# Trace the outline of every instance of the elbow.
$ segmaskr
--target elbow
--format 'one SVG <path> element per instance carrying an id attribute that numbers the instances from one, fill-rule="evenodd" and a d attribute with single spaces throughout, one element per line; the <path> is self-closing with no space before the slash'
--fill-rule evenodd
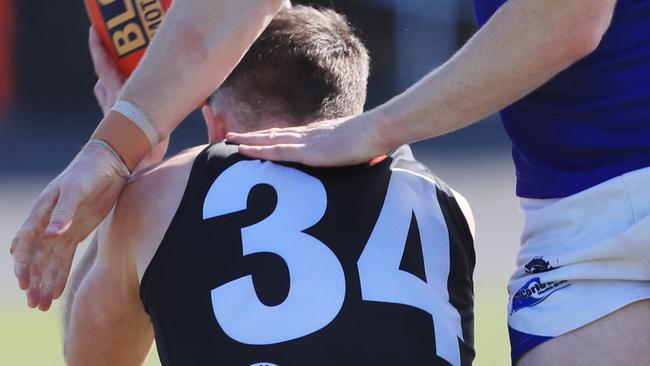
<path id="1" fill-rule="evenodd" d="M 606 32 L 610 25 L 614 8 L 613 2 L 608 6 L 596 7 L 578 17 L 575 17 L 566 23 L 564 27 L 557 27 L 555 34 L 562 55 L 571 63 L 583 58 L 594 52 L 599 46 Z"/>
<path id="2" fill-rule="evenodd" d="M 583 27 L 585 28 L 575 29 L 574 31 L 567 33 L 562 41 L 562 53 L 566 60 L 572 63 L 581 59 L 593 53 L 599 46 L 606 30 L 598 27 Z"/>

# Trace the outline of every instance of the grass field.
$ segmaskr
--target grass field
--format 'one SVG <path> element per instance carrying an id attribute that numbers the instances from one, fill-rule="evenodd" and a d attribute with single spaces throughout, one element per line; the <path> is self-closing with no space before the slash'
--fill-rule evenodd
<path id="1" fill-rule="evenodd" d="M 27 310 L 25 306 L 17 302 L 2 306 L 2 315 L 0 319 L 0 366 L 61 366 L 65 364 L 63 360 L 60 321 L 60 309 L 56 307 L 48 313 L 41 313 L 37 311 Z M 505 314 L 503 306 L 505 299 L 498 296 L 490 295 L 494 291 L 483 291 L 479 289 L 477 293 L 476 324 L 476 343 L 477 353 L 476 366 L 499 366 L 508 364 L 508 350 L 506 341 Z M 145 365 L 149 366 L 160 365 L 154 349 Z"/>

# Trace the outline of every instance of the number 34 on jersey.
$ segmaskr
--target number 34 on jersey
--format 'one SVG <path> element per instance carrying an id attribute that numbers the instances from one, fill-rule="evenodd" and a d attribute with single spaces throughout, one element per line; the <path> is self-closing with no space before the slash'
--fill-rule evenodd
<path id="1" fill-rule="evenodd" d="M 253 345 L 266 345 L 289 341 L 317 332 L 332 322 L 343 306 L 346 292 L 346 273 L 334 252 L 324 242 L 303 232 L 320 221 L 327 209 L 327 195 L 323 184 L 317 179 L 296 169 L 256 160 L 238 162 L 219 175 L 210 188 L 204 202 L 203 213 L 204 220 L 232 213 L 246 209 L 249 193 L 255 185 L 266 184 L 272 186 L 277 195 L 277 204 L 272 214 L 256 224 L 241 229 L 243 256 L 263 252 L 276 254 L 284 260 L 289 272 L 290 284 L 287 298 L 277 306 L 266 306 L 257 297 L 251 274 L 214 288 L 210 293 L 215 319 L 229 337 L 241 343 Z M 450 304 L 447 284 L 450 268 L 449 237 L 441 209 L 437 203 L 435 182 L 407 170 L 393 169 L 388 189 L 380 215 L 357 263 L 362 301 L 391 303 L 418 308 L 430 314 L 435 325 L 435 344 L 438 355 L 453 365 L 461 364 L 458 339 L 462 339 L 461 320 L 457 310 Z M 399 268 L 404 251 L 412 215 L 416 217 L 420 234 L 426 281 Z"/>

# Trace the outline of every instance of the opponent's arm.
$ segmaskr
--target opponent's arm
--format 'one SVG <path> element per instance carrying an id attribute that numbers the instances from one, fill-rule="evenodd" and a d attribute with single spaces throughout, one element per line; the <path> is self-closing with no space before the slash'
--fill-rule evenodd
<path id="1" fill-rule="evenodd" d="M 119 98 L 139 106 L 150 119 L 158 133 L 161 140 L 167 137 L 184 118 L 210 95 L 225 79 L 275 15 L 287 1 L 282 0 L 175 0 L 141 62 L 125 85 Z M 120 155 L 130 168 L 134 168 L 150 148 L 142 132 L 119 113 L 111 112 L 100 124 L 92 137 L 107 141 Z"/>
<path id="2" fill-rule="evenodd" d="M 509 0 L 487 23 L 455 56 L 420 82 L 378 110 L 388 123 L 381 127 L 386 129 L 381 135 L 386 138 L 397 137 L 391 144 L 400 144 L 462 128 L 500 110 L 536 89 L 557 74 L 596 49 L 610 24 L 616 0 L 575 0 L 569 1 L 553 0 Z M 407 129 L 399 136 L 394 136 L 398 129 Z"/>
<path id="3" fill-rule="evenodd" d="M 101 43 L 99 34 L 92 26 L 89 31 L 89 48 L 98 80 L 93 90 L 96 99 L 105 117 L 109 114 L 124 86 L 124 79 L 120 74 L 115 63 Z M 146 156 L 140 161 L 139 165 L 135 168 L 134 173 L 161 161 L 165 155 L 169 144 L 169 137 L 152 148 Z"/>
<path id="4" fill-rule="evenodd" d="M 151 148 L 149 140 L 138 127 L 119 113 L 111 112 L 103 120 L 93 135 L 94 141 L 82 149 L 65 170 L 46 187 L 36 200 L 22 226 L 12 241 L 10 250 L 14 258 L 14 271 L 21 289 L 27 290 L 28 306 L 47 310 L 51 302 L 62 294 L 76 246 L 94 229 L 109 212 L 132 171 Z M 171 8 L 144 58 L 125 87 L 122 97 L 138 106 L 147 113 L 156 131 L 158 140 L 164 140 L 175 126 L 221 83 L 281 7 L 287 4 L 287 0 L 176 0 Z"/>
<path id="5" fill-rule="evenodd" d="M 251 156 L 265 159 L 298 161 L 312 165 L 338 165 L 364 162 L 402 144 L 438 135 L 464 127 L 496 112 L 523 97 L 578 60 L 595 50 L 610 23 L 616 0 L 508 0 L 493 16 L 449 61 L 430 73 L 406 91 L 383 105 L 365 114 L 349 119 L 323 122 L 311 126 L 246 134 L 228 134 L 230 141 L 250 146 L 241 146 L 239 151 Z M 436 45 L 421 45 L 428 48 Z"/>

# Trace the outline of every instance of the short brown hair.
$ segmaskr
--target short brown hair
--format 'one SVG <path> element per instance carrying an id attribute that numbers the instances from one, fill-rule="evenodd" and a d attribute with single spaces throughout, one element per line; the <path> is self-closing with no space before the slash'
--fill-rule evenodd
<path id="1" fill-rule="evenodd" d="M 217 107 L 227 103 L 226 107 L 234 114 L 240 123 L 252 128 L 261 127 L 260 123 L 279 120 L 294 125 L 300 125 L 319 120 L 337 118 L 361 113 L 365 102 L 369 67 L 368 51 L 360 40 L 355 35 L 345 16 L 329 9 L 318 9 L 307 6 L 296 6 L 279 12 L 261 35 L 253 44 L 242 60 L 211 98 L 213 106 Z"/>

